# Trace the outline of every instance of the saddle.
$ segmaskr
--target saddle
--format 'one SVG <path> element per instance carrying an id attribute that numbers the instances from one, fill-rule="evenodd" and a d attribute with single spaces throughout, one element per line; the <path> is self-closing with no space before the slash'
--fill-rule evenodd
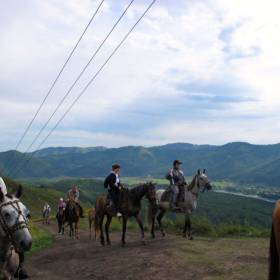
<path id="1" fill-rule="evenodd" d="M 119 208 L 123 210 L 128 208 L 129 196 L 129 190 L 126 188 L 122 188 L 119 193 Z M 109 192 L 106 197 L 106 207 L 108 212 L 114 213 L 115 216 L 116 214 L 117 210 L 113 200 Z"/>
<path id="2" fill-rule="evenodd" d="M 162 196 L 162 201 L 169 201 L 171 205 L 172 199 L 172 190 L 170 186 L 168 186 L 168 187 L 165 191 Z M 184 202 L 185 200 L 185 186 L 179 186 L 179 192 L 177 200 L 178 204 L 180 202 Z"/>

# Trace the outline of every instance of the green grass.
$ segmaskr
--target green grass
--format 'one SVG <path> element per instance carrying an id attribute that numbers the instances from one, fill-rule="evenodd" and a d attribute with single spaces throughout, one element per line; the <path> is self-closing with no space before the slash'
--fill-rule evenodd
<path id="1" fill-rule="evenodd" d="M 217 239 L 199 238 L 194 241 L 183 244 L 181 248 L 184 253 L 183 255 L 186 266 L 190 267 L 199 274 L 204 275 L 199 279 L 216 280 L 226 280 L 247 279 L 262 280 L 267 278 L 267 259 L 268 245 L 269 243 L 267 239 L 241 238 L 221 238 Z"/>
<path id="2" fill-rule="evenodd" d="M 36 252 L 45 248 L 51 245 L 54 241 L 54 237 L 47 231 L 39 227 L 31 221 L 30 221 L 29 225 L 29 229 L 33 239 L 33 242 L 31 250 L 29 253 L 30 254 Z"/>

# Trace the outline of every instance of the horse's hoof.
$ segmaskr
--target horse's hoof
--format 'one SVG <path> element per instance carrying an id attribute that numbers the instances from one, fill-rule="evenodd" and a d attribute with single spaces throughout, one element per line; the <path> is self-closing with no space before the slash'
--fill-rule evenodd
<path id="1" fill-rule="evenodd" d="M 107 245 L 110 246 L 111 246 L 111 242 L 109 241 L 107 241 Z"/>
<path id="2" fill-rule="evenodd" d="M 195 239 L 191 236 L 189 236 L 189 240 L 193 240 Z"/>
<path id="3" fill-rule="evenodd" d="M 142 240 L 142 245 L 146 246 L 145 245 L 147 244 L 145 240 Z"/>
<path id="4" fill-rule="evenodd" d="M 166 233 L 165 235 L 165 232 L 161 232 L 163 238 L 164 236 L 165 238 Z"/>
<path id="5" fill-rule="evenodd" d="M 126 246 L 126 242 L 122 242 L 122 247 L 125 247 Z"/>

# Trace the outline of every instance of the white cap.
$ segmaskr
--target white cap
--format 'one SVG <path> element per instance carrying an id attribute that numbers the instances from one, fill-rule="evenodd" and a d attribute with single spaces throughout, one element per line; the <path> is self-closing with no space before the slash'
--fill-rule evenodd
<path id="1" fill-rule="evenodd" d="M 5 196 L 7 194 L 7 190 L 4 180 L 3 181 L 2 177 L 0 177 L 0 188 Z"/>
<path id="2" fill-rule="evenodd" d="M 60 198 L 60 201 L 63 201 L 63 198 Z"/>

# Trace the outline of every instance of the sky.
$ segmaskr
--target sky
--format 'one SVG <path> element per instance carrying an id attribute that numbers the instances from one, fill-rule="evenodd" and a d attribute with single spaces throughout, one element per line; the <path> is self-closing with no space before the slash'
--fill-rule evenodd
<path id="1" fill-rule="evenodd" d="M 280 133 L 279 110 L 280 58 L 279 54 L 280 44 L 280 2 L 276 0 L 259 1 L 245 0 L 158 0 L 128 39 L 43 146 L 98 146 L 117 147 L 129 145 L 152 146 L 175 142 L 185 142 L 197 144 L 223 144 L 236 141 L 243 141 L 259 144 L 279 143 Z M 50 0 L 46 1 L 28 0 L 0 1 L 0 93 L 1 123 L 0 151 L 13 150 L 76 42 L 101 0 Z M 105 0 L 102 6 L 33 125 L 18 150 L 25 151 L 61 99 L 129 2 L 125 0 Z M 152 0 L 135 0 L 125 17 L 88 68 L 46 130 L 32 147 L 34 151 L 40 142 L 96 72 L 125 34 L 141 15 Z"/>

